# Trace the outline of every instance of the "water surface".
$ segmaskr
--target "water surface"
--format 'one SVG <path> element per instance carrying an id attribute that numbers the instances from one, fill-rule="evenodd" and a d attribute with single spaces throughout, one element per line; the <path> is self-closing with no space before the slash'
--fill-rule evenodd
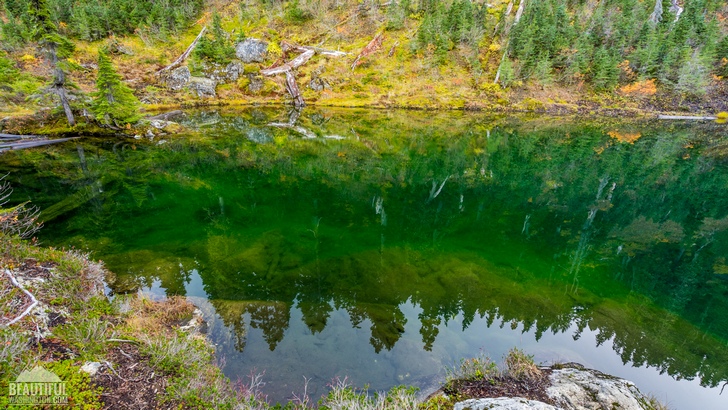
<path id="1" fill-rule="evenodd" d="M 333 377 L 347 377 L 356 386 L 379 390 L 405 383 L 428 389 L 443 380 L 445 368 L 464 358 L 484 353 L 498 360 L 513 346 L 524 348 L 542 362 L 575 361 L 629 379 L 675 408 L 726 409 L 728 395 L 718 395 L 728 374 L 728 201 L 727 144 L 720 125 L 625 123 L 610 121 L 572 122 L 550 118 L 513 119 L 458 113 L 389 112 L 360 110 L 306 111 L 287 128 L 288 115 L 277 110 L 191 112 L 184 121 L 190 133 L 146 139 L 95 140 L 4 154 L 0 166 L 15 187 L 15 202 L 30 199 L 43 209 L 42 243 L 90 250 L 116 274 L 107 281 L 113 294 L 149 289 L 158 294 L 187 295 L 205 311 L 225 373 L 234 379 L 265 371 L 266 393 L 274 400 L 286 400 L 301 392 L 306 379 L 312 396 L 319 397 Z"/>

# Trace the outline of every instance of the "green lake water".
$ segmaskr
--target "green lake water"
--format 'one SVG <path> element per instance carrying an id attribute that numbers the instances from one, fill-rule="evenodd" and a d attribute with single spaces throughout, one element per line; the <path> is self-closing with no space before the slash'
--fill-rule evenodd
<path id="1" fill-rule="evenodd" d="M 111 295 L 146 290 L 158 295 L 186 295 L 204 311 L 223 369 L 233 380 L 264 371 L 265 391 L 273 401 L 283 401 L 302 391 L 305 377 L 310 395 L 319 398 L 334 377 L 346 377 L 356 386 L 380 390 L 404 383 L 430 389 L 443 380 L 446 366 L 482 353 L 499 360 L 512 346 L 523 348 L 541 362 L 575 361 L 630 380 L 676 409 L 728 409 L 728 394 L 718 395 L 728 373 L 728 143 L 725 126 L 607 120 L 574 122 L 551 118 L 512 119 L 478 114 L 306 109 L 291 127 L 283 108 L 236 111 L 189 112 L 181 122 L 190 130 L 185 135 L 132 139 L 82 139 L 72 143 L 3 154 L 0 167 L 15 188 L 13 202 L 29 200 L 41 208 L 45 226 L 38 237 L 44 245 L 85 249 L 115 273 L 106 280 Z"/>

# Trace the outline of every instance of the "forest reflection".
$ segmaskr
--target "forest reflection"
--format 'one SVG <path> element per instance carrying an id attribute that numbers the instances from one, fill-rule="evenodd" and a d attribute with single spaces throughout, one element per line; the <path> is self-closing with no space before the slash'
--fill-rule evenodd
<path id="1" fill-rule="evenodd" d="M 30 198 L 45 211 L 44 242 L 90 249 L 117 274 L 108 281 L 113 293 L 128 293 L 157 283 L 168 295 L 185 293 L 191 278 L 197 274 L 215 311 L 235 334 L 235 349 L 245 351 L 248 327 L 260 329 L 270 350 L 275 350 L 290 325 L 292 309 L 297 309 L 311 334 L 322 333 L 333 310 L 345 309 L 354 328 L 369 323 L 370 342 L 376 352 L 391 350 L 402 337 L 408 319 L 399 307 L 406 303 L 416 304 L 423 350 L 431 350 L 442 324 L 461 314 L 463 330 L 476 318 L 486 318 L 488 326 L 518 326 L 537 335 L 568 332 L 576 324 L 575 340 L 585 328 L 598 332 L 597 343 L 610 340 L 624 362 L 653 366 L 677 378 L 700 378 L 702 384 L 713 386 L 728 378 L 728 222 L 726 144 L 715 138 L 715 126 L 696 127 L 614 123 L 592 124 L 520 122 L 478 115 L 441 115 L 347 111 L 305 113 L 296 119 L 310 134 L 268 126 L 277 114 L 258 110 L 240 113 L 192 112 L 185 121 L 191 135 L 170 137 L 164 142 L 85 140 L 77 146 L 58 146 L 46 154 L 30 151 L 7 154 L 2 172 L 10 172 L 18 200 Z"/>

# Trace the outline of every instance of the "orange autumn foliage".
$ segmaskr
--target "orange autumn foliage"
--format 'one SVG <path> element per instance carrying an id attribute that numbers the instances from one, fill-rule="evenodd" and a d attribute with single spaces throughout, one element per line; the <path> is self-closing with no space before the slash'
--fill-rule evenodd
<path id="1" fill-rule="evenodd" d="M 629 84 L 620 87 L 619 91 L 623 94 L 633 96 L 650 96 L 654 95 L 657 91 L 655 79 L 647 79 L 649 80 L 639 81 Z"/>

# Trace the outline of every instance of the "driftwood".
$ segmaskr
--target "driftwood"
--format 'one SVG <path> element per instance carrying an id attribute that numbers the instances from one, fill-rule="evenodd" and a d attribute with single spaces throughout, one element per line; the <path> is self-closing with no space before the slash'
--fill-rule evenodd
<path id="1" fill-rule="evenodd" d="M 161 75 L 163 72 L 168 71 L 182 64 L 189 56 L 197 43 L 206 31 L 206 26 L 204 26 L 200 32 L 184 53 L 177 58 L 174 62 L 158 71 L 157 71 L 156 75 Z"/>
<path id="2" fill-rule="evenodd" d="M 20 284 L 18 283 L 16 279 L 11 272 L 7 269 L 5 269 L 5 273 L 9 278 L 12 284 L 19 289 L 26 295 L 31 299 L 31 305 L 26 308 L 19 316 L 4 325 L 6 327 L 11 325 L 15 323 L 31 312 L 34 307 L 39 303 L 37 299 L 28 291 Z"/>
<path id="3" fill-rule="evenodd" d="M 352 64 L 351 68 L 352 72 L 360 63 L 360 60 L 365 57 L 379 50 L 382 46 L 384 38 L 383 33 L 380 33 L 371 40 L 367 46 L 363 48 Z"/>
<path id="4" fill-rule="evenodd" d="M 289 93 L 293 99 L 294 105 L 296 109 L 303 107 L 305 103 L 299 89 L 294 76 L 290 69 L 289 71 L 285 71 L 286 77 L 286 88 Z"/>
<path id="5" fill-rule="evenodd" d="M 41 138 L 41 136 L 37 135 L 28 135 L 8 134 L 0 133 L 0 139 L 11 140 L 26 139 Z"/>
<path id="6" fill-rule="evenodd" d="M 279 66 L 273 68 L 261 70 L 261 74 L 268 76 L 284 73 L 291 70 L 296 68 L 304 64 L 315 54 L 315 50 L 307 50 L 292 60 Z"/>
<path id="7" fill-rule="evenodd" d="M 658 115 L 658 119 L 669 120 L 693 120 L 700 121 L 711 120 L 715 120 L 718 118 L 714 116 L 684 116 L 662 115 Z"/>
<path id="8" fill-rule="evenodd" d="M 306 46 L 302 46 L 282 41 L 280 45 L 282 51 L 286 53 L 292 51 L 303 53 L 307 51 L 313 51 L 317 54 L 328 56 L 339 57 L 344 56 L 350 54 L 345 52 L 325 49 L 317 47 Z"/>
<path id="9" fill-rule="evenodd" d="M 11 142 L 0 144 L 0 152 L 11 150 L 15 150 L 35 147 L 54 144 L 80 138 L 78 137 L 74 137 L 70 138 L 52 139 L 53 140 L 45 139 L 40 139 L 18 142 Z"/>

